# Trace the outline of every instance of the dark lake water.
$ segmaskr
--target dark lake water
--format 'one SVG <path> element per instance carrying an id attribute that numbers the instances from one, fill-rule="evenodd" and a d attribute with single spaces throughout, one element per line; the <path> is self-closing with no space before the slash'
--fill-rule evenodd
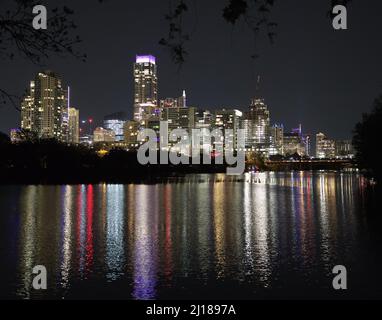
<path id="1" fill-rule="evenodd" d="M 0 186 L 0 298 L 69 299 L 73 298 L 126 299 L 205 299 L 328 298 L 382 298 L 381 227 L 379 197 L 367 187 L 365 180 L 358 173 L 314 172 L 246 174 L 240 177 L 221 175 L 193 175 L 158 184 L 32 186 Z M 348 291 L 335 291 L 332 287 L 332 270 L 335 265 L 345 265 L 348 275 Z M 32 290 L 32 268 L 36 265 L 45 265 L 48 273 L 48 289 L 40 291 Z"/>

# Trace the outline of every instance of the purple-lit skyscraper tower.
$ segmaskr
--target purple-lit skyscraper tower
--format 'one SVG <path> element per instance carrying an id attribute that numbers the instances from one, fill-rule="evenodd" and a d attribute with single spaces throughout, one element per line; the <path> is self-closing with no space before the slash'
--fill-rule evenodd
<path id="1" fill-rule="evenodd" d="M 136 61 L 134 65 L 134 120 L 142 124 L 145 121 L 152 116 L 154 116 L 158 108 L 158 83 L 156 59 L 153 55 L 146 55 L 140 56 L 136 56 Z"/>

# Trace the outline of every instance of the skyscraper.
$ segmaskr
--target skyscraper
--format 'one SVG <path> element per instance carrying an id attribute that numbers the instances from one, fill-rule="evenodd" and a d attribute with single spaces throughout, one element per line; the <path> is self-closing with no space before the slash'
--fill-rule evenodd
<path id="1" fill-rule="evenodd" d="M 141 123 L 152 116 L 155 116 L 158 112 L 158 83 L 156 59 L 154 56 L 148 55 L 136 56 L 136 61 L 134 65 L 134 86 L 135 90 L 134 97 L 134 120 Z"/>
<path id="2" fill-rule="evenodd" d="M 38 114 L 38 110 L 34 103 L 34 81 L 32 81 L 30 85 L 30 90 L 29 95 L 24 97 L 22 102 L 21 103 L 21 128 L 25 130 L 33 131 L 34 132 L 38 132 L 39 130 Z"/>
<path id="3" fill-rule="evenodd" d="M 258 153 L 267 154 L 269 153 L 270 144 L 271 140 L 270 135 L 270 113 L 266 104 L 263 99 L 257 98 L 253 98 L 250 106 L 249 111 L 245 112 L 244 118 L 241 126 L 245 131 L 245 141 L 246 149 L 258 152 Z"/>
<path id="4" fill-rule="evenodd" d="M 244 113 L 244 116 L 241 124 L 241 128 L 245 130 L 245 146 L 247 151 L 253 151 L 262 155 L 269 156 L 271 145 L 270 115 L 269 110 L 264 100 L 259 93 L 260 89 L 260 76 L 258 76 L 256 87 L 256 92 L 254 98 L 252 98 L 250 106 L 248 111 Z"/>
<path id="5" fill-rule="evenodd" d="M 225 136 L 225 142 L 228 141 L 230 142 L 232 150 L 235 150 L 237 146 L 237 131 L 240 127 L 240 121 L 242 116 L 242 112 L 236 109 L 223 109 L 214 111 L 214 115 L 213 128 L 222 130 L 222 131 Z M 233 132 L 228 135 L 227 130 L 233 130 Z M 224 144 L 224 149 L 228 148 Z"/>
<path id="6" fill-rule="evenodd" d="M 59 140 L 65 139 L 62 129 L 63 114 L 66 107 L 66 92 L 62 87 L 61 81 L 56 74 L 51 71 L 45 71 L 37 74 L 35 78 L 30 84 L 29 94 L 23 98 L 21 106 L 21 128 L 36 132 L 43 138 L 55 138 Z"/>
<path id="7" fill-rule="evenodd" d="M 74 108 L 69 108 L 68 113 L 68 143 L 77 144 L 79 143 L 79 110 Z"/>
<path id="8" fill-rule="evenodd" d="M 283 155 L 284 153 L 284 138 L 283 140 L 284 134 L 284 126 L 281 124 L 275 124 L 270 128 L 271 144 L 270 155 Z"/>

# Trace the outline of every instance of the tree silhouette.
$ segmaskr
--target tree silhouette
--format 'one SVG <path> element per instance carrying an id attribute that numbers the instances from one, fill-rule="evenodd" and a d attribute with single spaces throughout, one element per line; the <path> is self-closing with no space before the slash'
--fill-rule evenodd
<path id="1" fill-rule="evenodd" d="M 78 59 L 86 60 L 86 55 L 78 51 L 76 47 L 81 41 L 80 36 L 73 34 L 77 27 L 72 18 L 74 11 L 68 7 L 64 5 L 52 8 L 48 7 L 48 18 L 46 30 L 35 30 L 32 25 L 32 21 L 35 16 L 32 12 L 34 6 L 39 5 L 41 2 L 34 0 L 12 0 L 7 8 L 3 4 L 0 8 L 0 59 L 4 61 L 11 60 L 18 56 L 25 58 L 34 64 L 41 65 L 43 61 L 54 55 L 70 55 Z M 9 103 L 19 111 L 20 98 L 17 94 L 9 93 L 7 90 L 0 88 L 0 103 Z M 96 0 L 101 3 L 104 0 Z"/>
<path id="2" fill-rule="evenodd" d="M 277 0 L 231 0 L 216 8 L 216 13 L 222 15 L 222 17 L 228 24 L 235 25 L 238 21 L 243 20 L 249 29 L 254 33 L 255 39 L 258 37 L 260 31 L 264 31 L 270 42 L 273 43 L 277 34 L 276 29 L 278 23 L 272 20 L 271 15 Z M 187 53 L 186 43 L 191 40 L 190 33 L 186 31 L 189 26 L 185 25 L 185 17 L 189 12 L 191 6 L 196 6 L 195 0 L 169 0 L 169 11 L 164 17 L 168 24 L 168 33 L 167 37 L 160 39 L 159 44 L 164 46 L 169 49 L 172 59 L 175 63 L 180 65 L 186 61 Z M 328 16 L 332 16 L 332 8 L 337 5 L 346 5 L 353 0 L 330 0 L 328 3 Z M 212 5 L 209 1 L 204 1 L 200 4 L 199 11 L 203 11 L 204 7 Z M 255 52 L 250 56 L 253 58 L 259 57 Z"/>
<path id="3" fill-rule="evenodd" d="M 357 124 L 354 131 L 353 143 L 356 153 L 356 158 L 360 167 L 365 170 L 367 175 L 373 177 L 379 181 L 382 181 L 382 169 L 379 152 L 382 136 L 381 126 L 382 120 L 382 95 L 375 100 L 372 112 L 368 114 L 363 114 L 362 121 Z"/>

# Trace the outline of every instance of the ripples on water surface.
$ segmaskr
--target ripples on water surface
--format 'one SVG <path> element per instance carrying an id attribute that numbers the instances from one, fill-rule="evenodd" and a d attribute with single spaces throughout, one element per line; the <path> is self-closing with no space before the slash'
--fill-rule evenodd
<path id="1" fill-rule="evenodd" d="M 377 272 L 381 270 L 378 210 L 362 177 L 355 173 L 318 172 L 247 174 L 239 178 L 222 175 L 194 175 L 160 184 L 37 186 L 0 186 L 0 242 L 1 273 L 8 275 L 1 279 L 0 298 L 111 298 L 134 299 L 175 298 L 238 298 L 251 299 L 274 298 L 301 298 L 382 297 L 381 278 Z M 348 267 L 349 291 L 338 293 L 331 290 L 331 270 L 337 263 Z M 44 292 L 31 291 L 32 267 L 40 264 L 46 266 L 48 271 L 48 290 Z"/>

